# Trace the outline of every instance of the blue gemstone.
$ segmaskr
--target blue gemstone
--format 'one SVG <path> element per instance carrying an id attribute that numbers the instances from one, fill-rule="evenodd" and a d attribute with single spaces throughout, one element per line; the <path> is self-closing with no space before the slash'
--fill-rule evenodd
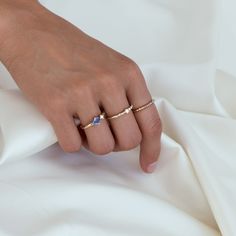
<path id="1" fill-rule="evenodd" d="M 100 116 L 97 116 L 93 118 L 92 124 L 94 125 L 98 125 L 100 122 Z"/>

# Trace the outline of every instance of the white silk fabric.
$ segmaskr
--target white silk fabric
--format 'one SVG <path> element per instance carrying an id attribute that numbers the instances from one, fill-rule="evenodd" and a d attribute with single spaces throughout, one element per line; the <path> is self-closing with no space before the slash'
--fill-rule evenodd
<path id="1" fill-rule="evenodd" d="M 94 235 L 101 236 L 186 236 L 236 236 L 236 230 L 236 120 L 236 92 L 236 48 L 235 43 L 236 35 L 234 10 L 236 6 L 233 0 L 119 0 L 85 0 L 44 0 L 40 2 L 52 11 L 68 20 L 92 36 L 130 57 L 140 65 L 163 122 L 162 149 L 157 168 L 153 174 L 146 174 L 141 171 L 138 160 L 139 148 L 130 151 L 114 153 L 101 157 L 95 155 L 83 148 L 77 153 L 65 154 L 58 145 L 56 137 L 50 124 L 22 94 L 2 64 L 0 68 L 0 230 L 0 236 L 71 236 L 75 235 L 88 236 Z"/>

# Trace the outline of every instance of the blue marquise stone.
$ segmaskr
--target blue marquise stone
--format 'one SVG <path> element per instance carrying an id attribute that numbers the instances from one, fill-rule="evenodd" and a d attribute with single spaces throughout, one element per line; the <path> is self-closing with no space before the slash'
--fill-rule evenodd
<path id="1" fill-rule="evenodd" d="M 94 117 L 92 124 L 93 122 L 93 125 L 98 125 L 100 122 L 100 116 L 95 116 L 97 117 Z"/>

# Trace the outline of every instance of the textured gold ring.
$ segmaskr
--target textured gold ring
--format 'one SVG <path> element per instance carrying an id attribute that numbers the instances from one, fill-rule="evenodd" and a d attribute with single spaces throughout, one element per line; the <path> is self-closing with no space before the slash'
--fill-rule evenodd
<path id="1" fill-rule="evenodd" d="M 105 119 L 105 112 L 103 112 L 99 115 L 94 117 L 90 123 L 84 126 L 80 125 L 79 127 L 82 129 L 86 129 L 90 127 L 95 126 L 100 124 L 102 119 Z"/>
<path id="2" fill-rule="evenodd" d="M 155 101 L 155 99 L 152 99 L 151 101 L 144 105 L 138 108 L 134 109 L 133 110 L 132 108 L 133 112 L 138 112 L 143 110 L 147 108 L 152 105 Z"/>
<path id="3" fill-rule="evenodd" d="M 117 118 L 123 115 L 127 114 L 132 110 L 133 106 L 132 104 L 131 106 L 125 109 L 121 112 L 112 116 L 108 117 L 105 118 L 109 120 Z"/>

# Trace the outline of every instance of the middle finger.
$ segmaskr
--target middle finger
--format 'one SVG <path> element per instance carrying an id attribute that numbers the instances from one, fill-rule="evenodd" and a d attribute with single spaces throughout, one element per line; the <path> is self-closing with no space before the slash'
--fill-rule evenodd
<path id="1" fill-rule="evenodd" d="M 104 94 L 101 103 L 107 115 L 107 120 L 110 124 L 111 129 L 115 140 L 115 147 L 113 151 L 129 150 L 134 148 L 140 144 L 142 137 L 141 132 L 132 111 L 131 111 L 113 119 L 108 119 L 108 118 L 118 114 L 122 112 L 126 109 L 130 107 L 130 105 L 127 99 L 126 94 L 124 89 L 117 89 L 109 93 L 113 95 Z"/>
<path id="2" fill-rule="evenodd" d="M 80 101 L 79 107 L 77 112 L 76 113 L 80 120 L 79 132 L 83 135 L 82 136 L 87 138 L 86 142 L 89 146 L 85 145 L 85 148 L 87 148 L 94 153 L 99 155 L 103 155 L 108 153 L 112 151 L 114 148 L 114 142 L 115 142 L 107 121 L 105 120 L 107 119 L 101 119 L 98 123 L 100 124 L 98 125 L 92 125 L 86 129 L 82 129 L 81 126 L 84 127 L 88 125 L 89 124 L 93 123 L 93 119 L 101 114 L 101 111 L 97 103 L 93 98 L 88 98 L 87 96 L 87 98 Z"/>

